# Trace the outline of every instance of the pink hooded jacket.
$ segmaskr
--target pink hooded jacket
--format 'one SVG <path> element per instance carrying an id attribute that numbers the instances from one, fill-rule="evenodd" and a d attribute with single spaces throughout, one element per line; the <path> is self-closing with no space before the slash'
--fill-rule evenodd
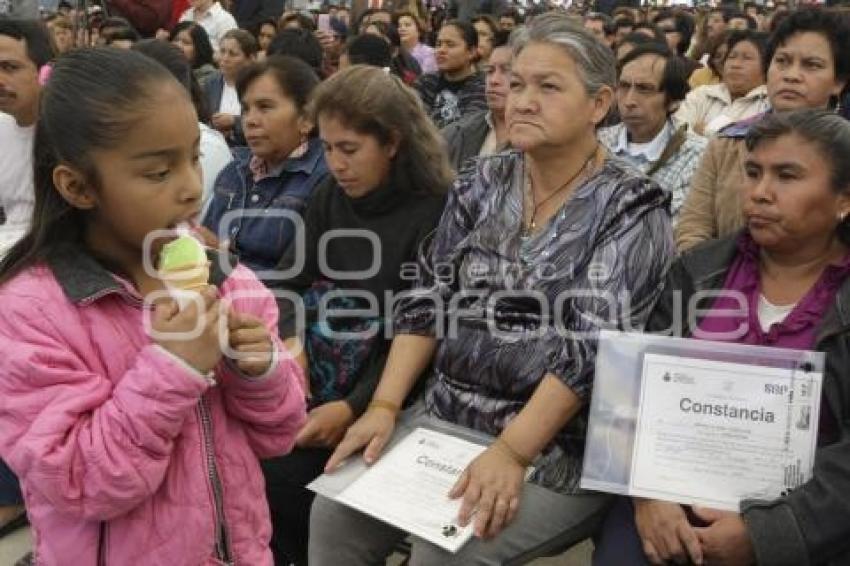
<path id="1" fill-rule="evenodd" d="M 142 299 L 128 284 L 110 274 L 80 248 L 68 245 L 65 251 L 51 255 L 47 264 L 28 269 L 0 288 L 0 455 L 20 478 L 34 534 L 36 565 L 120 566 L 272 565 L 269 547 L 271 528 L 259 459 L 289 452 L 305 417 L 301 369 L 279 348 L 276 366 L 260 378 L 242 377 L 224 359 L 216 369 L 214 386 L 179 359 L 153 343 L 144 330 Z M 263 318 L 272 336 L 277 336 L 277 307 L 271 294 L 244 268 L 239 267 L 218 286 L 223 297 L 230 297 L 234 310 Z"/>

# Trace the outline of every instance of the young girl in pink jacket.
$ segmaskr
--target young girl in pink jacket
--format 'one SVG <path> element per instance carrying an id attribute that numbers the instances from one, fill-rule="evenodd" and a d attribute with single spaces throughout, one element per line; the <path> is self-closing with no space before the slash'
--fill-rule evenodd
<path id="1" fill-rule="evenodd" d="M 287 453 L 305 418 L 301 371 L 276 337 L 277 311 L 273 297 L 245 268 L 226 269 L 212 252 L 212 280 L 188 306 L 175 303 L 152 267 L 163 244 L 176 236 L 146 237 L 191 226 L 202 204 L 197 117 L 188 96 L 165 68 L 140 54 L 108 49 L 73 51 L 59 60 L 42 95 L 35 145 L 36 204 L 31 230 L 0 264 L 0 456 L 20 478 L 35 541 L 35 563 L 40 566 L 271 564 L 269 519 L 258 459 Z"/>

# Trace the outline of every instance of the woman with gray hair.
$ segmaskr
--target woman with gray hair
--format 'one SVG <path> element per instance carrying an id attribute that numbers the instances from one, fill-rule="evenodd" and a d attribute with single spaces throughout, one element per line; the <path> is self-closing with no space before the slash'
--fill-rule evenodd
<path id="1" fill-rule="evenodd" d="M 466 427 L 493 437 L 492 443 L 463 472 L 448 496 L 461 500 L 460 524 L 474 523 L 475 538 L 453 555 L 423 540 L 413 537 L 412 564 L 497 564 L 522 561 L 571 545 L 591 535 L 608 505 L 608 496 L 581 492 L 578 487 L 584 443 L 585 408 L 592 387 L 598 330 L 604 328 L 642 328 L 660 289 L 673 249 L 666 195 L 656 184 L 609 158 L 594 134 L 611 107 L 616 70 L 612 53 L 568 17 L 546 13 L 513 38 L 514 61 L 505 117 L 513 150 L 475 160 L 459 175 L 429 249 L 423 253 L 417 291 L 399 303 L 395 317 L 395 336 L 382 377 L 368 410 L 348 431 L 325 468 L 332 472 L 343 459 L 365 447 L 364 460 L 372 464 L 393 435 L 397 419 L 405 421 L 411 414 L 425 412 L 427 418 Z M 318 497 L 311 512 L 310 565 L 380 563 L 407 534 L 327 499 Z M 399 409 L 434 358 L 424 397 L 399 417 Z M 444 313 L 449 315 L 448 335 L 443 338 Z M 525 483 L 527 468 L 534 463 L 529 483 Z"/>

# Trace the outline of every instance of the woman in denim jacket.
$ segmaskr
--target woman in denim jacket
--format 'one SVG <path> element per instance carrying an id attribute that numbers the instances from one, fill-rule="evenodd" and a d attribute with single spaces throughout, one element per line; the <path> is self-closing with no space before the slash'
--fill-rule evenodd
<path id="1" fill-rule="evenodd" d="M 204 225 L 217 234 L 222 242 L 228 241 L 230 250 L 238 256 L 241 263 L 256 271 L 261 280 L 271 278 L 272 270 L 293 238 L 313 190 L 327 177 L 327 170 L 320 141 L 314 134 L 314 126 L 305 113 L 307 101 L 319 81 L 311 69 L 304 63 L 293 58 L 277 56 L 251 66 L 240 78 L 236 87 L 243 104 L 243 125 L 248 147 L 234 149 L 234 160 L 219 174 Z"/>

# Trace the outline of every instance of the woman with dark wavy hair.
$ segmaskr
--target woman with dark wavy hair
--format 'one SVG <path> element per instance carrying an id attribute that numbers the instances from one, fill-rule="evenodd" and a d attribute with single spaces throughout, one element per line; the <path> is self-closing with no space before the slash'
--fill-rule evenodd
<path id="1" fill-rule="evenodd" d="M 442 148 L 440 135 L 429 121 L 415 92 L 403 85 L 400 79 L 373 66 L 357 65 L 339 72 L 316 88 L 312 101 L 311 119 L 318 125 L 330 177 L 316 189 L 305 215 L 305 249 L 293 243 L 286 252 L 278 269 L 291 271 L 302 255 L 305 261 L 297 274 L 274 285 L 301 296 L 308 315 L 305 328 L 297 328 L 291 301 L 281 301 L 281 336 L 303 354 L 300 358 L 309 377 L 309 419 L 297 436 L 297 447 L 290 455 L 263 462 L 274 528 L 273 547 L 279 563 L 306 564 L 310 508 L 314 496 L 304 486 L 320 475 L 329 457 L 351 423 L 365 412 L 384 367 L 390 342 L 384 336 L 383 320 L 393 309 L 387 298 L 404 290 L 410 283 L 402 277 L 402 265 L 414 263 L 421 243 L 436 226 L 453 176 Z M 316 320 L 316 313 L 326 300 L 328 307 L 338 309 L 369 308 L 362 295 L 377 299 L 378 311 L 375 317 Z M 362 237 L 334 237 L 324 249 L 320 243 L 327 233 L 343 230 L 367 233 L 381 244 L 379 249 Z M 334 338 L 333 332 L 365 332 L 371 325 L 378 329 L 374 337 L 359 340 Z M 377 272 L 353 280 L 344 274 L 368 271 L 377 262 Z"/>
<path id="2" fill-rule="evenodd" d="M 459 523 L 473 526 L 476 537 L 453 555 L 422 539 L 412 537 L 411 563 L 425 565 L 523 563 L 556 539 L 562 548 L 589 536 L 603 516 L 610 498 L 578 489 L 585 438 L 585 408 L 592 389 L 599 327 L 642 327 L 658 294 L 673 251 L 667 195 L 653 182 L 606 153 L 594 133 L 611 108 L 616 74 L 613 52 L 566 15 L 550 13 L 535 17 L 529 25 L 514 33 L 511 84 L 505 114 L 512 150 L 477 158 L 460 172 L 429 248 L 423 250 L 416 287 L 395 309 L 393 341 L 381 379 L 363 416 L 349 428 L 326 467 L 331 473 L 347 457 L 363 449 L 366 463 L 374 463 L 400 424 L 422 412 L 436 424 L 458 425 L 494 438 L 487 448 L 471 462 L 445 496 L 460 500 Z M 381 562 L 407 534 L 326 498 L 317 498 L 311 511 L 310 566 L 375 564 Z M 412 392 L 423 373 L 424 400 Z M 408 398 L 415 406 L 399 415 Z M 626 304 L 606 298 L 628 296 Z"/>

